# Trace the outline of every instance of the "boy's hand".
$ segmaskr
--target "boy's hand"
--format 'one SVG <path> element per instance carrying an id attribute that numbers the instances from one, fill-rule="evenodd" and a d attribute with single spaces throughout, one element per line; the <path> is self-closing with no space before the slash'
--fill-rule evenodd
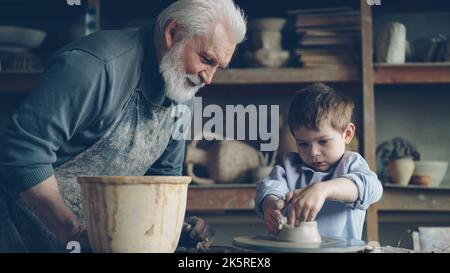
<path id="1" fill-rule="evenodd" d="M 288 219 L 288 225 L 293 226 L 298 224 L 303 221 L 314 221 L 318 213 L 322 207 L 327 197 L 326 187 L 326 183 L 316 183 L 304 188 L 300 189 L 287 193 L 285 198 L 286 202 L 292 203 L 290 213 Z"/>
<path id="2" fill-rule="evenodd" d="M 285 204 L 284 200 L 274 196 L 268 196 L 264 201 L 263 207 L 264 209 L 264 222 L 270 234 L 277 234 L 281 230 L 284 223 L 284 218 L 281 211 L 285 208 Z"/>

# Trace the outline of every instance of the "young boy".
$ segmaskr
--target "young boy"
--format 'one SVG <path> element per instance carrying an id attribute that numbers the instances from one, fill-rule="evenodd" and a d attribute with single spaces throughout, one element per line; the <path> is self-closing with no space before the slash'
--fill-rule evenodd
<path id="1" fill-rule="evenodd" d="M 375 173 L 370 170 L 368 165 L 362 156 L 355 152 L 345 151 L 345 145 L 350 143 L 355 133 L 355 126 L 351 121 L 354 104 L 349 98 L 327 86 L 319 83 L 308 86 L 297 93 L 291 104 L 289 114 L 289 123 L 290 129 L 297 142 L 298 153 L 289 153 L 285 158 L 282 165 L 276 165 L 269 176 L 257 183 L 257 190 L 255 199 L 256 209 L 259 216 L 263 217 L 265 225 L 271 233 L 279 233 L 283 223 L 283 214 L 287 216 L 289 225 L 296 225 L 301 221 L 317 221 L 321 236 L 336 236 L 349 239 L 361 239 L 366 209 L 373 203 L 380 199 L 383 191 L 382 186 Z"/>

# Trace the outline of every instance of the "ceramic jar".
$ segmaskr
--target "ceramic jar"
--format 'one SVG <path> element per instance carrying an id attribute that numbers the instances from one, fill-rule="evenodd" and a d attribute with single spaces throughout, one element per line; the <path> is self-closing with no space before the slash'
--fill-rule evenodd
<path id="1" fill-rule="evenodd" d="M 187 188 L 192 178 L 184 176 L 123 176 L 111 177 L 81 177 L 77 179 L 81 189 L 82 201 L 90 244 L 94 252 L 111 253 L 134 252 L 173 253 L 178 244 L 184 220 L 187 198 Z"/>

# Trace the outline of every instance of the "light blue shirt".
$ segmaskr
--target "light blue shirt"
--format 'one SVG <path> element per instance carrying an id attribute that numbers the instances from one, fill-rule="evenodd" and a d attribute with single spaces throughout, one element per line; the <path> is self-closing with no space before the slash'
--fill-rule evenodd
<path id="1" fill-rule="evenodd" d="M 255 199 L 256 212 L 261 218 L 263 217 L 262 202 L 267 195 L 274 195 L 283 198 L 288 192 L 298 189 L 306 187 L 314 183 L 325 183 L 329 180 L 337 178 L 347 178 L 354 182 L 358 189 L 358 197 L 355 202 L 349 203 L 326 200 L 322 208 L 316 217 L 318 223 L 319 231 L 322 236 L 336 236 L 348 239 L 361 239 L 366 210 L 370 205 L 376 202 L 381 198 L 383 190 L 382 185 L 375 173 L 371 171 L 365 159 L 359 153 L 347 151 L 336 165 L 325 172 L 316 171 L 305 165 L 297 153 L 289 153 L 285 158 L 282 165 L 276 165 L 268 177 L 257 183 L 257 187 Z M 284 215 L 288 216 L 289 206 Z"/>

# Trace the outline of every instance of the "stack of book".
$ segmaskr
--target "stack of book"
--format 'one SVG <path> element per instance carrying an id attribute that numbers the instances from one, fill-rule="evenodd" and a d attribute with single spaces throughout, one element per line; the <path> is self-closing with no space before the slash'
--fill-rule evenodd
<path id="1" fill-rule="evenodd" d="M 297 58 L 303 66 L 321 66 L 354 64 L 359 62 L 359 50 L 361 42 L 360 29 L 360 17 L 359 12 L 346 7 L 342 8 L 313 9 L 305 10 L 292 10 L 287 13 L 294 15 L 295 29 L 297 40 L 297 47 L 295 51 Z"/>

